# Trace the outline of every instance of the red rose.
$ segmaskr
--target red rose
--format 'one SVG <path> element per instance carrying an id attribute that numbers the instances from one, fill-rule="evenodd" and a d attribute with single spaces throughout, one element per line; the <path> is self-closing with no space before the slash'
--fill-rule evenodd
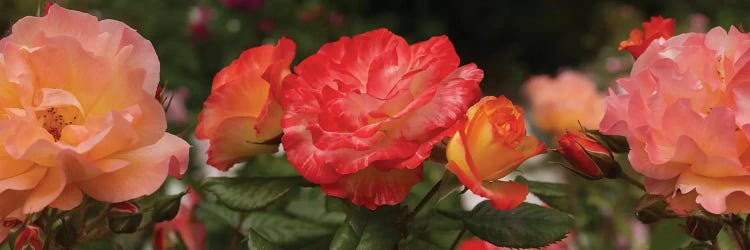
<path id="1" fill-rule="evenodd" d="M 665 19 L 660 16 L 653 16 L 649 22 L 642 22 L 643 30 L 636 28 L 632 30 L 628 39 L 620 42 L 619 47 L 619 51 L 626 50 L 636 59 L 648 48 L 652 41 L 661 38 L 668 39 L 674 35 L 675 25 L 675 20 L 671 18 L 667 18 Z"/>
<path id="2" fill-rule="evenodd" d="M 315 54 L 305 59 L 294 69 L 295 73 L 284 79 L 281 102 L 285 111 L 282 126 L 284 133 L 282 140 L 288 159 L 307 180 L 321 185 L 326 194 L 351 199 L 354 203 L 373 209 L 380 205 L 395 204 L 403 200 L 412 186 L 421 180 L 421 162 L 428 157 L 433 145 L 454 132 L 457 122 L 481 95 L 478 84 L 484 73 L 473 64 L 458 67 L 459 59 L 451 43 L 445 35 L 409 46 L 404 39 L 385 29 L 379 29 L 349 38 L 345 37 L 336 42 L 326 44 Z"/>

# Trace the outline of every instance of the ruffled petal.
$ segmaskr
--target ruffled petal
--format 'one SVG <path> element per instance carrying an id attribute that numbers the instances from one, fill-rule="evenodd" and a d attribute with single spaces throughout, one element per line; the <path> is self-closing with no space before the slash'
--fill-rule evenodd
<path id="1" fill-rule="evenodd" d="M 164 181 L 172 164 L 181 169 L 186 168 L 188 160 L 188 155 L 189 145 L 183 140 L 171 134 L 165 134 L 163 138 L 153 145 L 141 148 L 126 153 L 110 156 L 113 158 L 129 161 L 130 165 L 112 172 L 106 173 L 92 179 L 79 182 L 77 184 L 82 191 L 93 198 L 98 200 L 115 203 L 134 199 L 144 195 L 150 194 L 156 191 Z"/>
<path id="2" fill-rule="evenodd" d="M 254 143 L 252 135 L 254 132 L 255 119 L 246 117 L 235 117 L 226 119 L 218 126 L 217 131 L 223 131 L 220 133 L 214 134 L 210 141 L 210 145 L 207 151 L 208 157 L 208 164 L 222 171 L 226 171 L 236 163 L 242 162 L 249 158 L 261 154 L 277 152 L 278 146 L 273 144 Z"/>
<path id="3" fill-rule="evenodd" d="M 351 199 L 353 203 L 374 210 L 379 206 L 384 205 L 394 205 L 399 203 L 405 199 L 409 192 L 412 186 L 418 183 L 422 180 L 422 169 L 382 170 L 373 167 L 369 167 L 351 175 L 344 176 L 335 183 L 321 185 L 322 191 L 329 195 L 338 197 Z"/>

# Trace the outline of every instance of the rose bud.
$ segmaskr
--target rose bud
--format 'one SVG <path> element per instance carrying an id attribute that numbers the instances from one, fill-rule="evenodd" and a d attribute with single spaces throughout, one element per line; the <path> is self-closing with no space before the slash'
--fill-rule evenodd
<path id="1" fill-rule="evenodd" d="M 667 214 L 667 203 L 664 197 L 658 195 L 654 195 L 646 194 L 640 198 L 636 204 L 635 209 L 635 214 L 637 219 L 645 224 L 649 224 L 654 223 L 665 217 Z"/>
<path id="2" fill-rule="evenodd" d="M 123 203 L 114 204 L 113 208 L 109 211 L 108 218 L 108 224 L 111 231 L 115 233 L 131 233 L 136 232 L 143 218 L 143 214 L 139 210 L 138 206 L 134 203 L 130 202 L 123 202 Z"/>
<path id="3" fill-rule="evenodd" d="M 698 216 L 689 216 L 686 221 L 686 228 L 689 234 L 694 238 L 701 241 L 715 241 L 719 232 L 720 232 L 723 226 L 721 222 Z"/>
<path id="4" fill-rule="evenodd" d="M 600 144 L 595 141 L 575 135 L 575 134 L 568 132 L 557 142 L 561 146 L 556 151 L 562 155 L 572 166 L 567 168 L 588 179 L 617 178 L 620 174 L 620 166 L 615 160 L 610 151 Z"/>
<path id="5" fill-rule="evenodd" d="M 19 235 L 15 242 L 14 250 L 30 250 L 28 249 L 36 250 L 40 250 L 43 248 L 43 244 L 40 238 L 39 233 L 40 228 L 36 225 L 31 223 L 26 226 L 26 227 Z"/>
<path id="6" fill-rule="evenodd" d="M 624 136 L 612 135 L 603 135 L 600 131 L 596 130 L 592 130 L 584 129 L 583 131 L 586 137 L 597 142 L 609 150 L 613 153 L 627 153 L 630 149 L 627 140 Z"/>

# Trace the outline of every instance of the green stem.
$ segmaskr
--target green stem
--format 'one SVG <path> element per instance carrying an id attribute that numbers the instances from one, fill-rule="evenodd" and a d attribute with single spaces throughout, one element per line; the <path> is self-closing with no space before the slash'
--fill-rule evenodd
<path id="1" fill-rule="evenodd" d="M 633 177 L 625 173 L 621 173 L 621 178 L 625 180 L 627 182 L 635 186 L 644 191 L 645 191 L 645 185 L 638 180 L 637 180 Z"/>
<path id="2" fill-rule="evenodd" d="M 423 198 L 420 202 L 410 214 L 409 218 L 414 218 L 424 207 L 438 191 L 441 183 L 443 181 L 439 181 L 434 184 L 434 185 Z"/>
<path id="3" fill-rule="evenodd" d="M 462 227 L 462 228 L 449 248 L 450 250 L 457 249 L 457 248 L 463 237 L 466 231 L 466 227 Z"/>

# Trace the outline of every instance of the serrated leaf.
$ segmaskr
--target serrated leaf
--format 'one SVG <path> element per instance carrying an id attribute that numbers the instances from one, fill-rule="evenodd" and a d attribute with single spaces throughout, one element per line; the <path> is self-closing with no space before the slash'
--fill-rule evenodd
<path id="1" fill-rule="evenodd" d="M 269 241 L 259 234 L 253 230 L 251 229 L 248 234 L 248 249 L 251 250 L 278 250 L 279 248 L 274 245 Z"/>
<path id="2" fill-rule="evenodd" d="M 372 211 L 365 209 L 352 209 L 346 220 L 336 233 L 331 244 L 330 249 L 340 249 L 344 250 L 359 249 L 393 249 L 399 242 L 401 233 L 395 224 L 396 219 L 400 216 L 400 209 L 397 207 L 381 207 L 376 210 Z"/>
<path id="3" fill-rule="evenodd" d="M 492 207 L 488 201 L 483 201 L 476 206 L 471 212 L 467 212 L 463 219 L 467 229 L 478 237 L 501 247 L 520 248 L 540 248 L 563 239 L 571 229 L 573 222 L 572 216 L 551 208 L 546 208 L 535 204 L 523 203 L 512 210 L 497 210 Z"/>
<path id="4" fill-rule="evenodd" d="M 221 177 L 208 178 L 201 186 L 207 191 L 215 194 L 222 203 L 231 209 L 243 211 L 250 211 L 262 208 L 275 201 L 281 197 L 294 187 L 304 181 L 299 177 L 241 177 L 237 178 Z"/>
<path id="5" fill-rule="evenodd" d="M 541 200 L 546 203 L 551 207 L 559 209 L 563 211 L 570 211 L 569 194 L 566 192 L 567 188 L 567 184 L 556 183 L 552 183 L 533 181 L 528 180 L 522 176 L 518 176 L 515 181 L 529 186 L 529 192 L 534 194 Z"/>
<path id="6" fill-rule="evenodd" d="M 345 220 L 346 216 L 345 212 L 334 210 L 329 210 L 326 204 L 326 195 L 318 188 L 301 188 L 292 198 L 286 208 L 286 213 L 292 215 L 312 221 L 330 225 L 338 226 Z"/>
<path id="7" fill-rule="evenodd" d="M 258 211 L 249 213 L 242 226 L 243 230 L 248 232 L 252 229 L 270 242 L 280 247 L 287 248 L 298 248 L 314 242 L 323 237 L 330 237 L 334 232 L 334 228 L 328 227 L 302 219 L 293 217 L 283 213 L 267 212 Z"/>

